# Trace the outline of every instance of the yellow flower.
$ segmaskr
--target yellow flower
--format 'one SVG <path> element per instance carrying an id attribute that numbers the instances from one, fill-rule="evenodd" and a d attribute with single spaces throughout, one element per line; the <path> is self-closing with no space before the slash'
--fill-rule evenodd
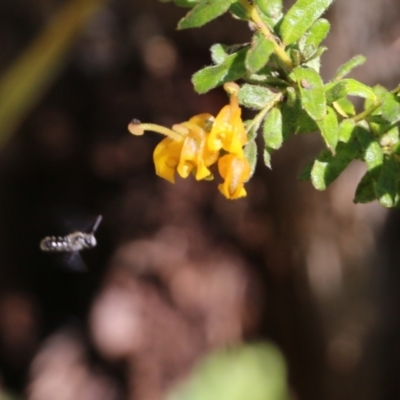
<path id="1" fill-rule="evenodd" d="M 173 127 L 173 129 L 186 129 L 187 131 L 181 151 L 180 160 L 176 170 L 182 178 L 187 178 L 192 171 L 194 173 L 196 180 L 201 180 L 211 176 L 211 171 L 207 168 L 216 162 L 219 156 L 219 151 L 211 151 L 207 148 L 206 143 L 208 125 L 209 125 L 213 118 L 210 114 L 200 114 L 193 117 L 188 121 Z"/>
<path id="2" fill-rule="evenodd" d="M 230 104 L 223 107 L 216 117 L 207 141 L 207 145 L 209 149 L 215 151 L 223 149 L 229 153 L 235 154 L 239 156 L 243 156 L 243 147 L 247 141 L 247 135 L 241 116 L 241 108 L 239 107 L 237 94 L 239 89 L 239 86 L 232 82 L 230 82 L 224 85 L 224 89 L 231 94 L 230 99 Z"/>
<path id="3" fill-rule="evenodd" d="M 223 195 L 228 199 L 237 199 L 246 196 L 247 192 L 244 188 L 244 183 L 250 178 L 251 168 L 249 162 L 244 156 L 241 157 L 234 154 L 227 154 L 219 159 L 218 164 L 218 169 L 220 174 L 225 181 L 217 187 Z"/>
<path id="4" fill-rule="evenodd" d="M 175 183 L 175 172 L 180 160 L 180 156 L 183 144 L 183 140 L 175 140 L 168 137 L 162 140 L 156 147 L 153 154 L 153 158 L 156 170 L 156 174 L 172 183 Z"/>
<path id="5" fill-rule="evenodd" d="M 137 120 L 133 120 L 128 127 L 129 131 L 135 135 L 142 135 L 147 130 L 157 132 L 167 136 L 156 147 L 153 154 L 153 158 L 157 175 L 174 184 L 176 171 L 182 178 L 186 178 L 192 173 L 198 181 L 213 177 L 209 168 L 218 161 L 218 170 L 224 180 L 218 187 L 222 194 L 229 199 L 236 199 L 247 195 L 243 185 L 250 177 L 251 167 L 243 152 L 243 147 L 247 142 L 247 134 L 241 116 L 241 109 L 238 103 L 238 96 L 239 86 L 233 82 L 229 82 L 224 85 L 224 89 L 230 94 L 230 103 L 221 109 L 216 118 L 207 113 L 197 115 L 184 122 L 175 125 L 170 129 L 155 124 L 141 123 Z M 225 155 L 220 157 L 221 149 Z"/>
<path id="6" fill-rule="evenodd" d="M 153 155 L 157 175 L 175 184 L 175 170 L 183 178 L 189 177 L 190 172 L 194 174 L 197 180 L 201 180 L 210 177 L 211 173 L 208 167 L 215 163 L 219 157 L 219 152 L 210 150 L 206 146 L 206 137 L 213 119 L 212 115 L 204 113 L 194 116 L 188 121 L 173 126 L 172 130 L 153 124 L 142 124 L 138 121 L 132 121 L 128 128 L 132 134 L 139 135 L 143 134 L 145 130 L 152 130 L 164 134 L 168 137 L 164 139 L 155 147 Z"/>

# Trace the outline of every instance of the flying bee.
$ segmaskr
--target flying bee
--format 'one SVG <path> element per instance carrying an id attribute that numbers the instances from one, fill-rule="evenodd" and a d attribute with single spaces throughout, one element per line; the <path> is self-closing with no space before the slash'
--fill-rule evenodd
<path id="1" fill-rule="evenodd" d="M 79 253 L 79 251 L 92 248 L 96 246 L 97 242 L 94 234 L 102 220 L 102 216 L 99 215 L 92 226 L 90 231 L 88 232 L 75 231 L 64 236 L 48 236 L 42 239 L 39 246 L 41 251 L 48 253 L 57 253 L 62 255 L 62 263 L 70 268 L 81 271 L 86 269 L 85 265 Z"/>
<path id="2" fill-rule="evenodd" d="M 91 248 L 95 247 L 97 243 L 94 233 L 97 229 L 102 219 L 102 215 L 99 215 L 96 220 L 93 226 L 91 231 L 87 233 L 77 231 L 72 233 L 65 236 L 48 236 L 41 240 L 40 244 L 40 248 L 42 251 L 55 252 L 75 252 L 80 251 L 84 249 Z"/>

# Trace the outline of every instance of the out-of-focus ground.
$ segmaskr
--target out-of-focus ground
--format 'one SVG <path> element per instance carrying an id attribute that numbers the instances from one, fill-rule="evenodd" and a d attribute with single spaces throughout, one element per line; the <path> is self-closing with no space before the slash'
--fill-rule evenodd
<path id="1" fill-rule="evenodd" d="M 397 377 L 400 364 L 400 336 L 398 242 L 398 212 L 388 212 L 376 204 L 354 205 L 351 198 L 362 172 L 361 165 L 353 164 L 326 193 L 318 193 L 307 183 L 297 181 L 297 174 L 322 145 L 314 136 L 294 137 L 272 158 L 272 172 L 261 165 L 248 185 L 248 198 L 229 202 L 217 192 L 216 183 L 177 179 L 175 186 L 155 176 L 151 151 L 159 140 L 155 133 L 133 138 L 125 129 L 132 117 L 169 126 L 201 112 L 217 113 L 227 100 L 221 89 L 198 97 L 192 90 L 190 74 L 210 63 L 208 48 L 215 42 L 230 44 L 245 41 L 251 36 L 246 25 L 224 16 L 203 29 L 176 32 L 175 25 L 186 10 L 153 1 L 114 0 L 95 17 L 74 47 L 63 72 L 0 153 L 0 375 L 2 388 L 33 400 L 105 399 L 158 400 L 176 383 L 185 378 L 198 360 L 210 351 L 245 341 L 271 339 L 281 347 L 287 359 L 291 386 L 298 399 L 317 400 L 350 399 L 376 400 L 400 398 L 400 385 Z M 329 79 L 339 64 L 362 52 L 369 61 L 353 75 L 368 84 L 380 83 L 393 88 L 400 78 L 400 4 L 395 0 L 337 0 L 327 15 L 333 26 L 324 61 L 324 79 Z M 68 206 L 105 218 L 97 233 L 98 247 L 83 254 L 90 271 L 83 275 L 57 268 L 52 260 L 39 252 L 38 242 L 49 233 L 53 209 Z M 7 69 L 63 1 L 52 0 L 2 0 L 0 7 L 0 73 Z"/>

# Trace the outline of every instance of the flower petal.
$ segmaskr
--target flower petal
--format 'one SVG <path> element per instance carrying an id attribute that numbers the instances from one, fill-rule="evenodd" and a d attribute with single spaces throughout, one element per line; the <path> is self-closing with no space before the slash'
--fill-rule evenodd
<path id="1" fill-rule="evenodd" d="M 169 138 L 165 138 L 157 145 L 155 149 L 153 154 L 153 158 L 156 170 L 156 174 L 172 183 L 175 183 L 175 171 L 177 166 L 179 162 L 181 151 L 183 145 L 183 141 L 177 141 Z"/>
<path id="2" fill-rule="evenodd" d="M 224 182 L 218 186 L 219 189 L 224 196 L 229 199 L 235 199 L 246 196 L 246 191 L 244 188 L 244 184 L 250 177 L 251 168 L 248 160 L 244 157 L 239 157 L 234 154 L 227 154 L 219 159 L 218 164 L 218 168 L 221 175 L 224 180 Z"/>

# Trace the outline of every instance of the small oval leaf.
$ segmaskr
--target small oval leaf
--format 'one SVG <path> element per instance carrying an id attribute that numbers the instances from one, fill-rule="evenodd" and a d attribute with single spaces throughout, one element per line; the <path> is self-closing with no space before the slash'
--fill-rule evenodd
<path id="1" fill-rule="evenodd" d="M 267 88 L 261 86 L 245 84 L 240 88 L 238 95 L 239 103 L 244 106 L 252 109 L 259 110 L 265 107 L 270 102 L 276 98 L 276 94 Z"/>
<path id="2" fill-rule="evenodd" d="M 326 37 L 329 32 L 330 28 L 330 24 L 326 19 L 320 18 L 312 25 L 307 34 L 307 37 L 305 41 L 305 46 L 312 46 L 316 49 L 320 44 Z"/>
<path id="3" fill-rule="evenodd" d="M 385 207 L 389 208 L 393 207 L 397 204 L 399 200 L 398 189 L 398 183 L 400 170 L 399 165 L 395 158 L 391 155 L 385 156 L 376 184 L 375 190 L 380 203 Z"/>
<path id="4" fill-rule="evenodd" d="M 281 110 L 274 106 L 269 112 L 264 122 L 263 130 L 263 134 L 265 146 L 274 149 L 279 149 L 283 143 L 282 118 Z"/>
<path id="5" fill-rule="evenodd" d="M 338 142 L 339 132 L 339 126 L 337 117 L 335 112 L 332 108 L 328 107 L 326 116 L 322 120 L 316 121 L 319 128 L 320 128 L 322 136 L 324 139 L 327 146 L 333 151 L 334 151 Z"/>
<path id="6" fill-rule="evenodd" d="M 247 53 L 245 64 L 246 64 L 246 68 L 250 73 L 254 73 L 260 70 L 268 62 L 269 58 L 273 51 L 273 43 L 265 38 L 262 34 L 256 33 L 258 34 L 253 35 L 252 42 L 250 48 Z"/>
<path id="7" fill-rule="evenodd" d="M 360 144 L 363 151 L 363 158 L 366 163 L 368 170 L 372 171 L 373 170 L 381 166 L 383 162 L 383 151 L 375 137 L 366 129 L 358 125 L 355 129 L 355 133 L 356 137 Z"/>
<path id="8" fill-rule="evenodd" d="M 269 17 L 275 18 L 281 14 L 282 13 L 283 3 L 282 5 L 282 0 L 255 0 L 256 5 L 258 6 L 261 12 L 265 15 Z"/>
<path id="9" fill-rule="evenodd" d="M 178 29 L 185 29 L 203 26 L 207 23 L 215 19 L 226 12 L 234 1 L 235 0 L 200 0 L 196 6 L 184 17 L 178 22 Z"/>
<path id="10" fill-rule="evenodd" d="M 326 105 L 325 92 L 322 80 L 319 74 L 311 68 L 303 67 L 296 67 L 293 71 L 297 81 L 301 95 L 301 102 L 304 109 L 310 116 L 310 117 L 316 121 L 324 118 L 326 114 Z"/>
<path id="11" fill-rule="evenodd" d="M 251 169 L 249 179 L 252 177 L 255 171 L 256 166 L 257 162 L 257 146 L 255 140 L 250 140 L 252 141 L 247 142 L 243 150 L 245 156 L 249 162 Z"/>
<path id="12" fill-rule="evenodd" d="M 196 91 L 199 93 L 204 93 L 227 82 L 239 79 L 247 73 L 244 64 L 247 48 L 239 51 L 227 57 L 224 62 L 216 66 L 207 67 L 195 73 L 192 77 L 192 82 Z"/>
<path id="13" fill-rule="evenodd" d="M 338 82 L 332 82 L 325 85 L 327 103 L 331 104 L 336 101 L 347 96 L 355 96 L 364 98 L 368 99 L 373 103 L 376 101 L 377 97 L 372 88 L 354 79 L 344 79 Z"/>
<path id="14" fill-rule="evenodd" d="M 333 81 L 338 81 L 340 80 L 347 75 L 355 68 L 365 63 L 366 59 L 366 57 L 362 55 L 356 55 L 348 61 L 339 67 L 333 79 Z"/>
<path id="15" fill-rule="evenodd" d="M 298 0 L 288 11 L 282 21 L 279 28 L 281 38 L 285 45 L 289 45 L 295 42 L 301 38 L 312 25 L 323 13 L 330 5 L 333 0 Z"/>

